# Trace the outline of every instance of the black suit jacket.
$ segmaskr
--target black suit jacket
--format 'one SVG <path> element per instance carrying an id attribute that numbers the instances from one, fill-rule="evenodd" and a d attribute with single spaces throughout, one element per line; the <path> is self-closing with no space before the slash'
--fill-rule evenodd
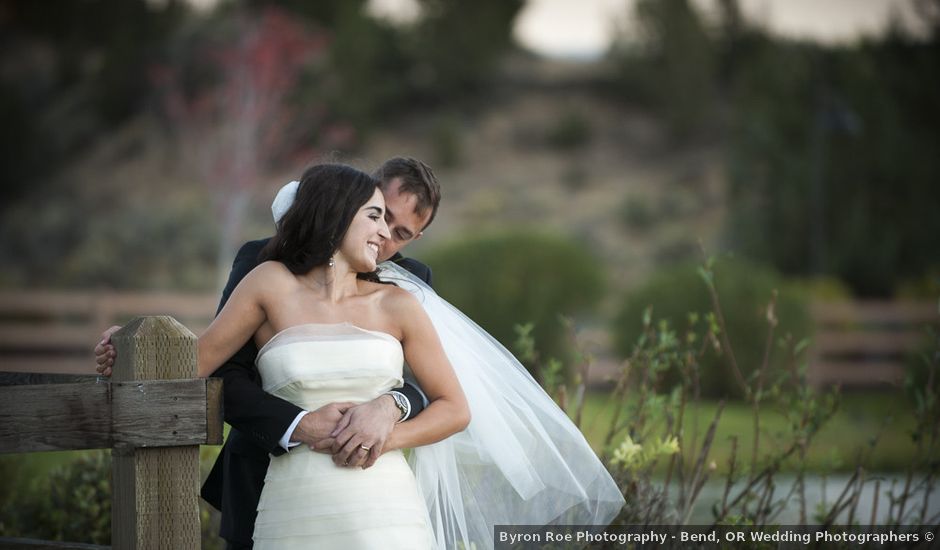
<path id="1" fill-rule="evenodd" d="M 259 352 L 252 339 L 211 376 L 223 378 L 224 419 L 231 427 L 227 440 L 202 488 L 201 496 L 222 513 L 220 535 L 228 542 L 251 545 L 256 509 L 269 461 L 269 454 L 277 456 L 285 452 L 278 442 L 302 409 L 291 403 L 267 393 L 261 388 L 261 377 L 254 363 Z M 218 310 L 222 308 L 241 279 L 259 264 L 257 257 L 269 238 L 245 243 L 237 253 Z M 415 260 L 396 255 L 391 259 L 430 285 L 432 280 L 431 269 Z M 412 417 L 423 409 L 423 399 L 415 388 L 408 384 L 400 390 L 412 404 Z"/>

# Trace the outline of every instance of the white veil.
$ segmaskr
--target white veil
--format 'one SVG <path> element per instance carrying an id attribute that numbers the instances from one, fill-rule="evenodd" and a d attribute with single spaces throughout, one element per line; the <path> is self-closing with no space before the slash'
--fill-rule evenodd
<path id="1" fill-rule="evenodd" d="M 422 303 L 440 337 L 444 349 L 455 370 L 470 405 L 472 420 L 467 429 L 438 443 L 414 449 L 409 459 L 428 507 L 432 528 L 440 548 L 493 548 L 494 525 L 538 525 L 559 524 L 608 525 L 625 502 L 618 487 L 577 428 L 506 348 L 409 272 L 390 262 L 382 263 L 379 277 L 410 291 Z"/>

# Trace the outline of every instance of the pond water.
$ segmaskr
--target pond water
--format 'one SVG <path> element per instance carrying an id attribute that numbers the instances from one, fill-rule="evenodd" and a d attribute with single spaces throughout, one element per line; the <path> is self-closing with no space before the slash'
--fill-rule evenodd
<path id="1" fill-rule="evenodd" d="M 876 479 L 881 479 L 875 514 L 876 523 L 884 523 L 888 516 L 890 501 L 887 494 L 894 482 L 894 494 L 902 492 L 906 476 L 902 473 L 876 474 L 868 473 L 855 509 L 856 522 L 865 525 L 870 524 L 875 502 Z M 818 474 L 806 474 L 804 478 L 807 516 L 809 523 L 814 523 L 813 514 L 819 504 L 825 502 L 829 509 L 851 480 L 851 474 L 832 474 L 824 477 Z M 694 507 L 688 524 L 710 524 L 712 520 L 711 506 L 720 501 L 724 492 L 724 478 L 707 481 Z M 794 492 L 773 522 L 784 525 L 800 523 L 800 504 L 798 495 Z M 775 478 L 773 501 L 784 499 L 792 489 L 797 478 L 796 474 L 778 474 Z M 905 510 L 914 510 L 917 514 L 910 515 L 906 512 L 908 519 L 905 523 L 916 523 L 924 503 L 924 492 L 920 491 L 906 503 Z M 935 487 L 927 502 L 927 520 L 940 514 L 940 485 L 935 481 Z M 734 496 L 744 487 L 742 482 L 732 487 L 730 495 Z M 923 481 L 925 476 L 920 473 L 913 478 L 912 487 Z M 848 510 L 839 515 L 837 523 L 848 521 Z M 674 499 L 677 495 L 675 486 L 669 494 Z"/>

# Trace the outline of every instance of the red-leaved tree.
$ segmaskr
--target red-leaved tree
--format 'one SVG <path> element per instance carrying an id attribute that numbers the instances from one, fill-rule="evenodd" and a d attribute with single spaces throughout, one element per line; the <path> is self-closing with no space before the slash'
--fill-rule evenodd
<path id="1" fill-rule="evenodd" d="M 298 93 L 302 82 L 315 83 L 317 70 L 327 51 L 329 38 L 324 32 L 310 28 L 279 10 L 270 8 L 257 15 L 234 15 L 222 25 L 212 25 L 212 33 L 184 61 L 153 67 L 152 79 L 161 98 L 161 105 L 177 139 L 184 162 L 208 186 L 221 227 L 218 257 L 219 276 L 224 277 L 239 237 L 239 230 L 253 191 L 266 174 L 303 164 L 316 156 L 315 142 L 318 134 L 336 132 L 327 126 L 325 109 L 319 101 L 310 99 L 311 93 Z"/>

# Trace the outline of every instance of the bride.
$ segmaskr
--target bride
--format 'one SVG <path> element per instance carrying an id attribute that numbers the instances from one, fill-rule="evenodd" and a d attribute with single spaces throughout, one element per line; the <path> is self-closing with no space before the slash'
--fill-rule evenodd
<path id="1" fill-rule="evenodd" d="M 376 268 L 379 246 L 390 237 L 384 219 L 384 198 L 373 178 L 351 167 L 327 163 L 305 171 L 294 201 L 278 225 L 277 233 L 262 253 L 263 262 L 240 283 L 222 311 L 198 341 L 199 376 L 208 376 L 252 337 L 260 349 L 257 362 L 265 390 L 310 410 L 333 401 L 367 401 L 401 384 L 403 362 L 407 362 L 430 403 L 415 419 L 397 425 L 383 447 L 372 441 L 353 441 L 368 467 L 357 469 L 336 467 L 329 456 L 300 448 L 271 460 L 260 500 L 254 534 L 255 548 L 423 548 L 492 547 L 494 525 L 568 523 L 607 525 L 623 503 L 621 494 L 580 433 L 505 349 L 421 282 L 391 263 Z M 409 464 L 401 451 L 413 447 Z"/>

